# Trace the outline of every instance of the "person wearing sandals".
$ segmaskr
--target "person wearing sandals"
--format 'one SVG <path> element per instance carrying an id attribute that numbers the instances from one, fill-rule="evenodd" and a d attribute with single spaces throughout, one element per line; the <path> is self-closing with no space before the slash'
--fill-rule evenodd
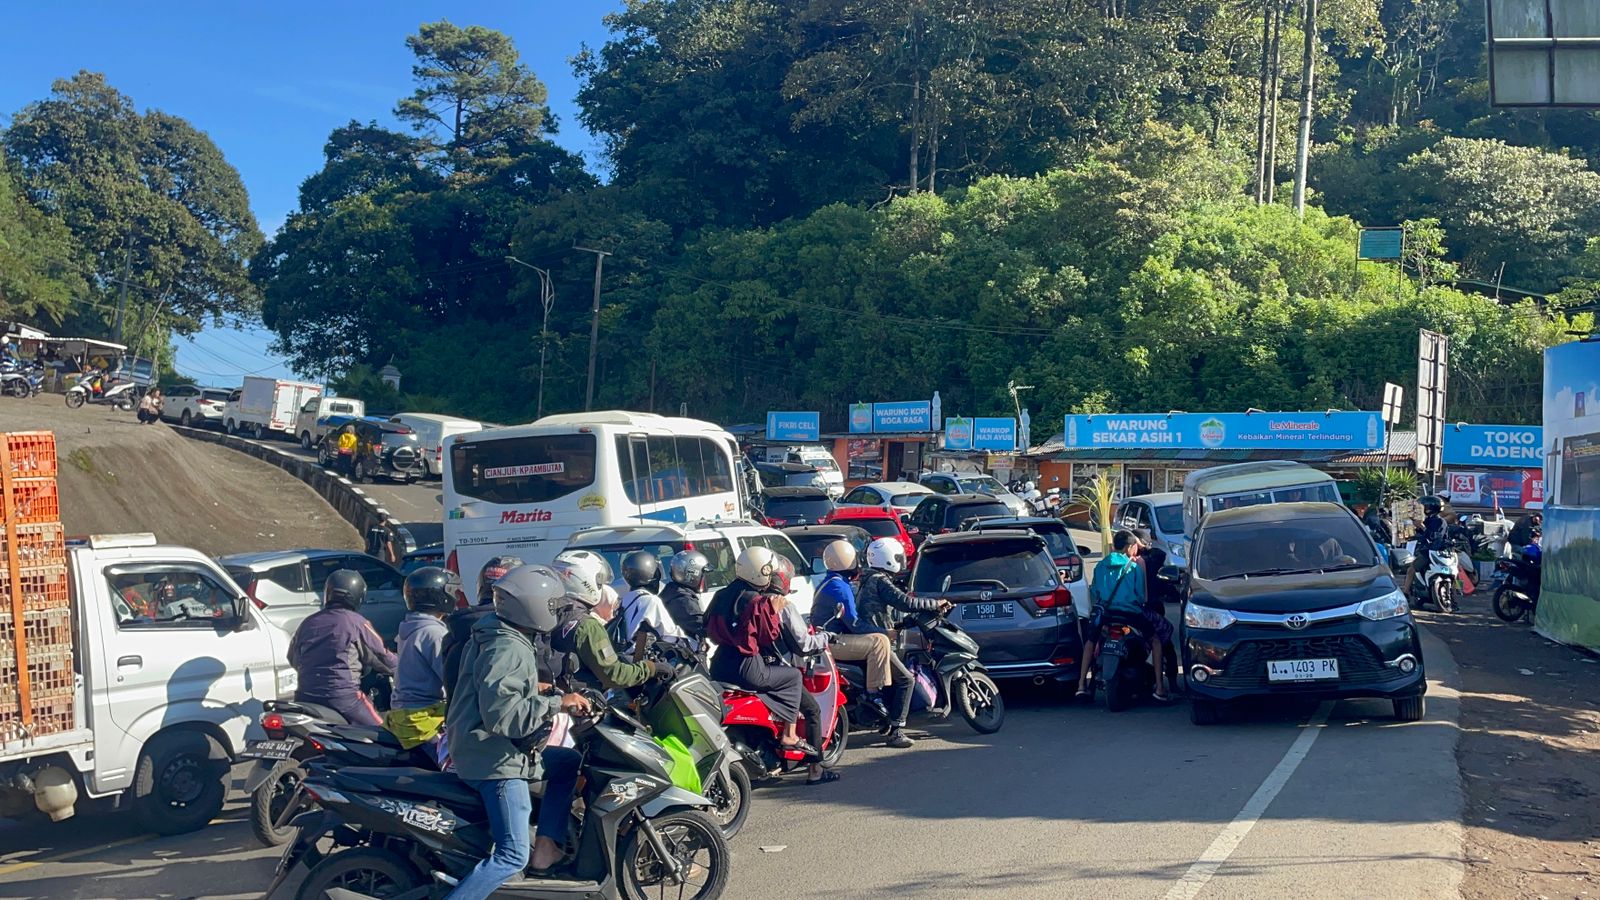
<path id="1" fill-rule="evenodd" d="M 1150 645 L 1158 682 L 1153 698 L 1160 703 L 1171 702 L 1164 682 L 1162 641 L 1154 640 L 1156 628 L 1147 613 L 1148 590 L 1145 572 L 1138 562 L 1139 543 L 1132 531 L 1120 530 L 1113 537 L 1112 551 L 1097 564 L 1090 589 L 1093 613 L 1082 656 L 1077 697 L 1082 702 L 1090 697 L 1087 680 L 1091 665 L 1098 652 L 1098 638 L 1105 615 L 1116 613 L 1143 623 L 1141 630 Z"/>
<path id="2" fill-rule="evenodd" d="M 779 613 L 782 641 L 789 663 L 799 669 L 804 667 L 806 659 L 824 652 L 835 638 L 830 632 L 819 629 L 814 632 L 798 609 L 788 598 L 792 591 L 794 572 L 792 562 L 779 556 L 770 586 L 766 591 Z M 806 741 L 814 747 L 822 748 L 822 720 L 820 707 L 809 691 L 802 690 L 800 697 L 800 711 L 806 723 Z M 839 774 L 821 767 L 820 758 L 809 763 L 806 784 L 815 785 L 839 780 Z"/>

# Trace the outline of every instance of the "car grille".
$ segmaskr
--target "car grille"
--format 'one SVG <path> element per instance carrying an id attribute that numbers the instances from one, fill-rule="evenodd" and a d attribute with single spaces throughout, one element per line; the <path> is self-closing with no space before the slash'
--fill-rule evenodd
<path id="1" fill-rule="evenodd" d="M 1383 682 L 1395 676 L 1396 671 L 1387 667 L 1373 646 L 1362 638 L 1347 636 L 1309 637 L 1274 640 L 1248 640 L 1240 642 L 1224 662 L 1223 673 L 1210 679 L 1206 685 L 1230 690 L 1269 689 L 1275 691 L 1318 691 L 1333 685 L 1359 685 Z M 1269 682 L 1267 675 L 1267 661 L 1276 660 L 1316 659 L 1337 658 L 1340 675 L 1338 681 L 1302 682 Z"/>

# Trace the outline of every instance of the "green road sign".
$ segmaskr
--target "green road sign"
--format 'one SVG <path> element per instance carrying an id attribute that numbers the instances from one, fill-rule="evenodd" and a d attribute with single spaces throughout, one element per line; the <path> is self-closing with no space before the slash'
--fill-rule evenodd
<path id="1" fill-rule="evenodd" d="M 1358 259 L 1375 260 L 1400 260 L 1403 254 L 1404 230 L 1398 227 L 1361 228 L 1358 246 Z"/>

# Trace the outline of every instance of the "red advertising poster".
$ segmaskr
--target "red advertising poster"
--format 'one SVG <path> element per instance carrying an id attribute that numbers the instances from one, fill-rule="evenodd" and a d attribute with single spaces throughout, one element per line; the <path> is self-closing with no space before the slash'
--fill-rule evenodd
<path id="1" fill-rule="evenodd" d="M 1505 509 L 1518 508 L 1543 508 L 1543 472 L 1537 469 L 1501 470 L 1470 471 L 1450 470 L 1446 472 L 1445 491 L 1453 505 L 1490 508 L 1497 506 Z"/>
<path id="2" fill-rule="evenodd" d="M 1525 508 L 1542 508 L 1544 504 L 1544 478 L 1542 470 L 1521 470 L 1521 505 Z"/>

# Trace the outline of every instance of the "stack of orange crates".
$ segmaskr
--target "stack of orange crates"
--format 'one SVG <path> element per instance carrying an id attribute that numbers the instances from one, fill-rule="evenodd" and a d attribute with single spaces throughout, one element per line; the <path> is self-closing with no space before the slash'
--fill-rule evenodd
<path id="1" fill-rule="evenodd" d="M 19 432 L 0 435 L 0 486 L 3 490 L 3 529 L 0 533 L 0 741 L 34 738 L 71 730 L 74 726 L 76 687 L 72 623 L 64 530 L 60 519 L 55 439 L 51 432 Z"/>

